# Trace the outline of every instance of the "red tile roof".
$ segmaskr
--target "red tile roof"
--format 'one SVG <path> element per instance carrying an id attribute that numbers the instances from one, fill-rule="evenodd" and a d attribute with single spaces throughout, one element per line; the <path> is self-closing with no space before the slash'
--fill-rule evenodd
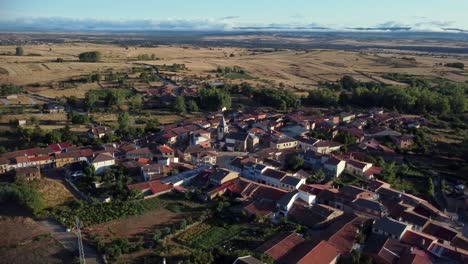
<path id="1" fill-rule="evenodd" d="M 176 152 L 173 149 L 166 145 L 161 145 L 159 148 L 162 153 L 169 153 Z"/>
<path id="2" fill-rule="evenodd" d="M 244 207 L 244 210 L 251 214 L 258 216 L 264 217 L 269 215 L 273 213 L 274 212 L 276 208 L 276 204 L 273 202 L 257 202 L 255 201 L 251 203 Z"/>
<path id="3" fill-rule="evenodd" d="M 337 259 L 340 254 L 338 250 L 331 244 L 326 241 L 321 241 L 321 242 L 296 263 L 299 264 L 303 264 L 316 263 L 325 264 L 334 263 L 334 260 Z"/>
<path id="4" fill-rule="evenodd" d="M 352 249 L 355 241 L 357 237 L 359 228 L 368 218 L 362 217 L 358 217 L 351 221 L 346 224 L 332 236 L 328 240 L 329 243 L 336 247 L 339 252 L 344 253 L 349 253 Z"/>
<path id="5" fill-rule="evenodd" d="M 145 182 L 134 184 L 128 185 L 128 189 L 131 190 L 139 190 L 143 192 L 147 190 L 151 190 L 152 194 L 156 194 L 165 192 L 173 189 L 173 185 L 169 184 L 162 184 L 160 180 L 157 180 L 153 181 Z"/>
<path id="6" fill-rule="evenodd" d="M 264 243 L 256 250 L 267 254 L 277 261 L 291 251 L 295 247 L 305 241 L 301 236 L 296 233 L 284 233 L 278 235 Z"/>
<path id="7" fill-rule="evenodd" d="M 436 237 L 447 241 L 450 241 L 458 235 L 458 232 L 450 228 L 443 226 L 443 225 L 433 221 L 430 221 L 424 226 L 423 231 L 425 233 Z"/>
<path id="8" fill-rule="evenodd" d="M 437 240 L 436 238 L 430 235 L 422 233 L 417 231 L 411 230 L 407 230 L 403 235 L 401 239 L 401 241 L 407 244 L 418 247 L 422 249 L 427 250 L 432 243 L 432 242 Z"/>

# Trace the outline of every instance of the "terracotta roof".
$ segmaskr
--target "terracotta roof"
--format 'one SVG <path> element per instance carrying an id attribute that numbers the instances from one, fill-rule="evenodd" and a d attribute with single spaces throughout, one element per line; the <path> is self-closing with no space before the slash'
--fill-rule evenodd
<path id="1" fill-rule="evenodd" d="M 29 158 L 29 161 L 32 162 L 39 161 L 43 161 L 50 160 L 50 157 L 48 156 L 40 156 L 36 157 L 33 157 Z"/>
<path id="2" fill-rule="evenodd" d="M 450 241 L 455 238 L 458 234 L 458 232 L 450 228 L 433 221 L 429 221 L 424 227 L 422 231 L 425 233 L 429 234 L 443 240 Z"/>
<path id="3" fill-rule="evenodd" d="M 273 213 L 276 209 L 276 204 L 273 202 L 260 202 L 254 201 L 244 207 L 244 210 L 251 214 L 262 217 L 267 216 Z"/>
<path id="4" fill-rule="evenodd" d="M 306 240 L 296 233 L 282 233 L 269 240 L 260 246 L 257 251 L 263 252 L 267 254 L 277 261 L 283 257 L 295 247 Z"/>
<path id="5" fill-rule="evenodd" d="M 285 177 L 287 173 L 282 171 L 277 170 L 269 168 L 262 173 L 262 175 L 273 178 L 280 180 Z"/>
<path id="6" fill-rule="evenodd" d="M 361 169 L 361 170 L 365 168 L 365 167 L 369 164 L 361 161 L 355 160 L 350 159 L 350 160 L 347 161 L 347 163 L 354 167 Z"/>
<path id="7" fill-rule="evenodd" d="M 25 163 L 29 162 L 29 161 L 28 157 L 24 156 L 20 156 L 15 158 L 17 164 L 21 163 Z"/>
<path id="8" fill-rule="evenodd" d="M 437 240 L 436 238 L 430 235 L 426 234 L 413 230 L 407 230 L 403 235 L 401 239 L 401 241 L 407 244 L 418 247 L 422 249 L 427 250 L 432 243 L 432 242 Z"/>
<path id="9" fill-rule="evenodd" d="M 344 226 L 328 239 L 328 242 L 337 248 L 338 251 L 342 253 L 349 253 L 352 249 L 355 241 L 358 235 L 358 231 L 360 227 L 368 218 L 358 217 L 353 220 L 344 225 Z"/>
<path id="10" fill-rule="evenodd" d="M 98 155 L 93 159 L 92 163 L 104 162 L 114 160 L 116 159 L 111 155 L 107 153 L 102 153 Z"/>
<path id="11" fill-rule="evenodd" d="M 151 190 L 152 194 L 156 194 L 168 191 L 174 188 L 172 184 L 162 184 L 160 180 L 156 180 L 154 181 L 145 182 L 134 184 L 128 185 L 128 189 L 131 190 L 139 190 L 143 192 L 147 190 Z"/>
<path id="12" fill-rule="evenodd" d="M 327 140 L 323 140 L 325 141 L 320 141 L 315 144 L 314 146 L 317 147 L 338 147 L 342 145 L 341 143 L 333 141 Z"/>
<path id="13" fill-rule="evenodd" d="M 461 262 L 462 263 L 467 263 L 468 261 L 468 251 L 458 248 L 453 247 L 449 245 L 442 244 L 437 242 L 434 242 L 429 248 L 430 251 L 439 251 L 442 247 L 443 249 L 441 255 L 442 257 Z M 436 246 L 437 248 L 439 250 L 436 250 Z"/>
<path id="14" fill-rule="evenodd" d="M 429 219 L 429 218 L 426 217 L 410 210 L 404 210 L 400 215 L 402 221 L 415 225 L 422 227 L 426 224 Z"/>
<path id="15" fill-rule="evenodd" d="M 132 150 L 127 152 L 127 154 L 136 155 L 143 154 L 147 154 L 151 155 L 152 154 L 150 150 L 148 149 L 150 148 L 144 147 L 146 148 L 141 148 Z"/>
<path id="16" fill-rule="evenodd" d="M 334 260 L 337 259 L 340 254 L 338 250 L 331 244 L 326 241 L 321 241 L 321 242 L 296 263 L 299 264 L 303 264 L 316 263 L 325 264 L 334 263 Z"/>
<path id="17" fill-rule="evenodd" d="M 159 150 L 163 153 L 171 153 L 175 151 L 170 147 L 166 145 L 161 145 L 160 147 L 159 145 Z"/>
<path id="18" fill-rule="evenodd" d="M 324 163 L 328 165 L 337 166 L 341 161 L 342 163 L 342 160 L 332 156 L 332 157 L 328 159 L 328 160 Z"/>

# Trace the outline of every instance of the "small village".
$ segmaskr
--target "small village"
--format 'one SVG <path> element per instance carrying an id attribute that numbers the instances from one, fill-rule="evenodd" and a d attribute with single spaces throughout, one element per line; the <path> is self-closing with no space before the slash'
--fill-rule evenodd
<path id="1" fill-rule="evenodd" d="M 418 182 L 410 188 L 420 190 L 418 196 L 406 191 L 405 183 L 396 175 L 403 169 L 409 170 L 403 157 L 416 142 L 414 131 L 427 125 L 427 120 L 420 116 L 407 116 L 377 108 L 359 111 L 341 112 L 332 110 L 310 113 L 295 111 L 288 113 L 278 113 L 270 109 L 254 108 L 247 110 L 210 112 L 203 118 L 189 118 L 177 123 L 161 125 L 160 131 L 127 141 L 121 139 L 114 142 L 80 146 L 66 142 L 51 144 L 46 147 L 18 150 L 0 155 L 0 173 L 17 180 L 32 181 L 52 174 L 59 175 L 81 200 L 101 204 L 114 204 L 119 201 L 148 201 L 176 196 L 183 200 L 194 201 L 201 206 L 215 205 L 216 210 L 205 210 L 198 220 L 184 220 L 175 236 L 186 233 L 195 227 L 217 219 L 268 228 L 276 231 L 265 236 L 265 241 L 238 246 L 229 244 L 229 239 L 225 237 L 214 242 L 228 251 L 243 248 L 253 253 L 238 257 L 233 263 L 339 263 L 348 259 L 359 260 L 363 263 L 466 263 L 468 259 L 468 239 L 463 236 L 463 223 L 458 219 L 467 217 L 467 197 L 463 183 L 452 187 L 450 192 L 441 188 L 442 181 Z M 85 136 L 92 142 L 114 134 L 113 129 L 107 125 L 91 125 Z M 71 229 L 75 218 L 59 215 L 58 220 Z M 443 211 L 433 204 L 443 199 L 448 205 Z M 55 107 L 47 107 L 48 111 L 64 111 Z M 163 240 L 160 233 L 155 240 Z"/>

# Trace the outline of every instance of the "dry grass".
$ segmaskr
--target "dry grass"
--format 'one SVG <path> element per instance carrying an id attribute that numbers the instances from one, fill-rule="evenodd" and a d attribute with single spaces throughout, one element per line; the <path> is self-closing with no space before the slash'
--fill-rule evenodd
<path id="1" fill-rule="evenodd" d="M 62 89 L 49 89 L 43 90 L 37 93 L 38 94 L 45 97 L 52 98 L 58 98 L 75 96 L 75 97 L 80 99 L 84 98 L 86 93 L 91 90 L 97 90 L 101 89 L 101 88 L 98 83 L 87 83 L 85 84 L 81 84 L 74 88 Z"/>
<path id="2" fill-rule="evenodd" d="M 51 208 L 63 204 L 68 201 L 74 199 L 73 195 L 60 181 L 46 178 L 43 178 L 35 182 L 35 186 L 42 195 L 45 202 L 47 208 Z"/>
<path id="3" fill-rule="evenodd" d="M 40 82 L 48 82 L 99 71 L 104 71 L 112 68 L 116 71 L 128 70 L 135 65 L 133 63 L 139 54 L 154 54 L 159 60 L 144 62 L 149 64 L 160 65 L 177 63 L 186 65 L 190 70 L 177 74 L 183 76 L 197 75 L 202 76 L 212 75 L 214 81 L 214 71 L 217 67 L 238 66 L 245 69 L 251 75 L 259 79 L 248 81 L 254 84 L 263 84 L 267 81 L 277 84 L 282 82 L 288 86 L 307 89 L 315 87 L 318 81 L 334 81 L 347 74 L 364 81 L 374 80 L 394 84 L 394 82 L 383 79 L 380 75 L 392 72 L 447 78 L 456 81 L 467 81 L 468 77 L 465 71 L 440 66 L 436 64 L 456 61 L 452 58 L 441 58 L 413 53 L 398 54 L 379 51 L 363 53 L 334 50 L 312 50 L 308 52 L 287 50 L 276 52 L 252 54 L 249 50 L 241 48 L 203 48 L 191 46 L 161 46 L 153 48 L 130 47 L 129 49 L 111 45 L 101 45 L 86 43 L 69 44 L 39 45 L 25 47 L 26 53 L 40 53 L 41 57 L 22 56 L 0 56 L 0 82 L 11 82 L 21 84 Z M 103 52 L 103 61 L 98 63 L 83 63 L 77 62 L 77 55 L 83 51 L 97 50 Z M 1 46 L 0 52 L 14 52 L 14 46 Z M 67 61 L 63 63 L 50 62 L 61 56 Z M 83 91 L 75 92 L 81 97 L 88 88 L 82 88 Z M 415 62 L 403 59 L 403 57 L 415 57 Z M 468 59 L 459 58 L 463 63 L 468 64 Z M 63 92 L 65 96 L 74 94 L 71 90 L 70 93 Z M 236 80 L 232 82 L 238 82 L 243 80 Z"/>

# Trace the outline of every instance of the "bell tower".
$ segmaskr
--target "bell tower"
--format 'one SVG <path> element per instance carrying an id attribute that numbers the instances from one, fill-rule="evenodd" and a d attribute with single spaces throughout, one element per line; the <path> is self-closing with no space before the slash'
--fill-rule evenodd
<path id="1" fill-rule="evenodd" d="M 224 137 L 229 131 L 229 129 L 225 119 L 224 116 L 223 116 L 218 126 L 217 131 L 218 140 L 222 140 Z"/>

